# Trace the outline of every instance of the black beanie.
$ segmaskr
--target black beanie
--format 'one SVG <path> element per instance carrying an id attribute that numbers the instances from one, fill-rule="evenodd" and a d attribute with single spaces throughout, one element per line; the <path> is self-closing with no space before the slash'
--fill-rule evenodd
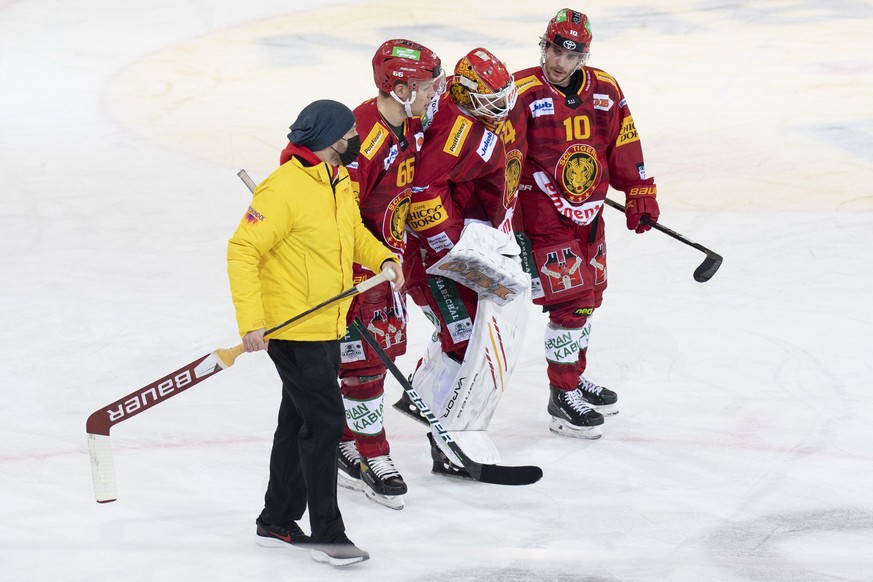
<path id="1" fill-rule="evenodd" d="M 341 138 L 355 125 L 355 118 L 353 112 L 346 106 L 336 101 L 330 100 L 317 100 L 307 106 L 301 111 L 296 120 L 290 127 L 291 131 L 288 135 L 289 141 L 308 148 L 313 151 L 318 151 L 326 148 L 337 142 Z"/>

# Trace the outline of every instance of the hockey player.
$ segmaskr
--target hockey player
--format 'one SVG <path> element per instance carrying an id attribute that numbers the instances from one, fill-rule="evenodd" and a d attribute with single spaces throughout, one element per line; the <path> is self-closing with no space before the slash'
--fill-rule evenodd
<path id="1" fill-rule="evenodd" d="M 400 257 L 404 253 L 406 239 L 405 225 L 412 194 L 412 184 L 423 136 L 420 118 L 431 100 L 445 90 L 445 77 L 439 57 L 426 47 L 406 39 L 392 39 L 380 45 L 372 60 L 374 80 L 379 92 L 375 98 L 365 101 L 354 110 L 358 132 L 362 136 L 361 151 L 356 161 L 348 166 L 353 188 L 357 191 L 362 218 L 369 230 Z M 357 490 L 363 489 L 368 497 L 393 509 L 402 509 L 407 486 L 392 459 L 383 421 L 384 384 L 386 369 L 381 360 L 361 338 L 351 323 L 354 318 L 359 318 L 392 359 L 406 352 L 405 299 L 385 285 L 355 297 L 349 312 L 347 334 L 341 343 L 341 384 L 346 412 L 346 429 L 338 451 L 338 484 Z M 357 263 L 354 271 L 356 284 L 375 275 Z"/>
<path id="2" fill-rule="evenodd" d="M 471 222 L 485 223 L 490 231 L 511 242 L 511 213 L 514 205 L 515 183 L 507 189 L 506 150 L 500 136 L 501 127 L 515 101 L 515 88 L 512 77 L 501 62 L 486 49 L 478 48 L 471 51 L 457 63 L 447 92 L 430 106 L 424 120 L 426 136 L 416 174 L 408 225 L 415 234 L 407 251 L 405 269 L 409 277 L 408 293 L 435 324 L 440 344 L 432 344 L 443 364 L 436 363 L 437 371 L 421 373 L 429 367 L 421 362 L 412 383 L 448 429 L 452 430 L 448 412 L 455 403 L 446 394 L 464 359 L 474 330 L 479 298 L 476 288 L 442 276 L 425 275 L 425 271 L 452 250 L 459 241 L 463 227 Z M 434 472 L 467 477 L 466 471 L 452 463 L 431 439 Z M 417 408 L 405 394 L 394 406 L 410 416 L 417 417 Z M 479 425 L 488 426 L 489 412 Z M 497 371 L 491 369 L 491 377 L 499 380 Z"/>
<path id="3" fill-rule="evenodd" d="M 545 334 L 545 351 L 550 392 L 548 411 L 552 418 L 549 430 L 564 435 L 592 439 L 600 437 L 603 416 L 617 413 L 617 394 L 584 378 L 592 314 L 600 306 L 607 283 L 606 256 L 602 210 L 609 186 L 626 194 L 626 226 L 639 234 L 652 228 L 642 219 L 656 221 L 659 215 L 654 179 L 647 176 L 639 136 L 624 96 L 614 76 L 586 65 L 592 36 L 587 15 L 568 8 L 560 10 L 550 21 L 540 42 L 541 64 L 515 73 L 519 101 L 507 126 L 519 135 L 526 153 L 519 191 L 519 204 L 523 231 L 529 241 L 526 264 L 533 280 L 533 299 L 550 315 Z M 527 240 L 519 236 L 523 248 Z"/>

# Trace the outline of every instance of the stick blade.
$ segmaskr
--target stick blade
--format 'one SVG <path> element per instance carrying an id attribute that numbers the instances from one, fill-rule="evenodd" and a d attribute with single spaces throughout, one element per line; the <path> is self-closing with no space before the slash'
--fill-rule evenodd
<path id="1" fill-rule="evenodd" d="M 723 261 L 723 257 L 716 253 L 710 251 L 703 262 L 698 266 L 693 275 L 694 280 L 701 283 L 706 282 L 711 279 L 720 267 Z"/>
<path id="2" fill-rule="evenodd" d="M 483 464 L 476 480 L 486 483 L 513 486 L 520 486 L 529 485 L 535 483 L 541 479 L 543 475 L 542 468 L 535 466 L 509 466 L 489 464 Z M 471 467 L 467 467 L 469 472 L 476 478 L 476 472 Z"/>
<path id="3" fill-rule="evenodd" d="M 117 490 L 113 458 L 111 448 L 110 437 L 106 435 L 89 433 L 87 437 L 91 463 L 93 485 L 95 498 L 98 503 L 114 502 L 117 498 Z"/>

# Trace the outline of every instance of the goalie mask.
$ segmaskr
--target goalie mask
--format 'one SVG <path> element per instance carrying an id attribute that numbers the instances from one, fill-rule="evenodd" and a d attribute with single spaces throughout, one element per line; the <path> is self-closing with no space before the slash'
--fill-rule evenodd
<path id="1" fill-rule="evenodd" d="M 431 50 L 417 43 L 403 39 L 392 39 L 383 43 L 375 53 L 372 62 L 375 83 L 379 91 L 390 95 L 397 101 L 403 105 L 408 117 L 413 117 L 411 106 L 420 92 L 432 89 L 434 95 L 439 95 L 445 90 L 446 80 L 439 57 Z M 410 97 L 405 101 L 398 97 L 394 89 L 397 83 L 405 83 L 410 90 Z"/>
<path id="2" fill-rule="evenodd" d="M 453 100 L 466 109 L 475 117 L 489 125 L 496 125 L 505 119 L 514 105 L 517 95 L 513 77 L 507 70 L 505 65 L 486 49 L 476 48 L 460 59 L 455 68 L 449 89 Z"/>
<path id="3" fill-rule="evenodd" d="M 577 68 L 584 66 L 588 58 L 592 35 L 588 18 L 585 14 L 566 8 L 561 10 L 549 21 L 545 34 L 541 37 L 540 46 L 542 51 L 541 63 L 545 63 L 545 52 L 551 44 L 564 50 L 579 54 L 579 62 Z"/>

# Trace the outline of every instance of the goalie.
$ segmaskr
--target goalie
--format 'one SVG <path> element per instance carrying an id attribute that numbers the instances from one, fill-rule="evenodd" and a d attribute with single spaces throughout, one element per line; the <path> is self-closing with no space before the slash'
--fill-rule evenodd
<path id="1" fill-rule="evenodd" d="M 414 387 L 464 452 L 479 463 L 496 463 L 500 455 L 485 432 L 515 363 L 527 316 L 530 280 L 520 267 L 519 249 L 512 236 L 511 221 L 521 161 L 518 149 L 508 152 L 501 135 L 503 122 L 514 104 L 516 94 L 513 79 L 505 67 L 491 52 L 477 47 L 458 61 L 447 92 L 431 103 L 424 118 L 425 139 L 415 179 L 407 225 L 413 234 L 405 256 L 405 269 L 411 281 L 407 291 L 434 324 L 437 330 L 411 381 Z M 470 478 L 451 451 L 429 433 L 434 472 Z M 405 394 L 394 406 L 405 413 L 420 419 L 417 409 Z"/>

